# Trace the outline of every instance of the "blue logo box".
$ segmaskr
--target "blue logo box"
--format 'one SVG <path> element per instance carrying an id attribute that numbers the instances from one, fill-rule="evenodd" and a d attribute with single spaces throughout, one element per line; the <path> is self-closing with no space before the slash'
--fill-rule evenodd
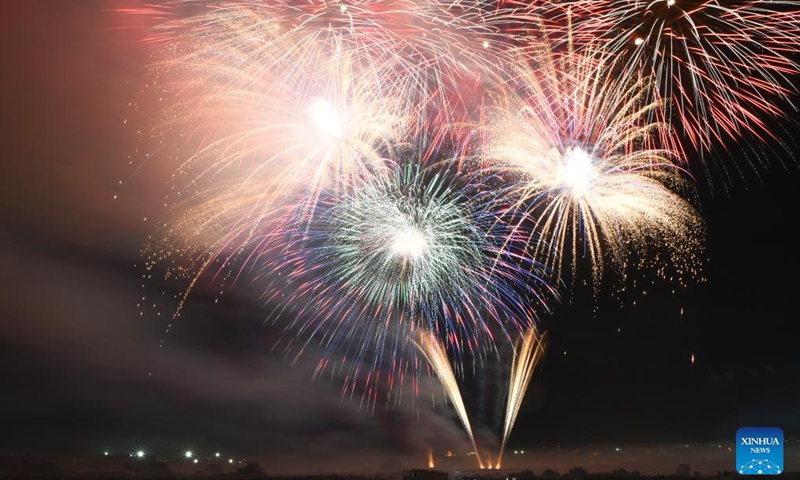
<path id="1" fill-rule="evenodd" d="M 778 475 L 784 471 L 784 440 L 783 431 L 776 427 L 741 427 L 736 434 L 736 472 L 745 475 Z"/>

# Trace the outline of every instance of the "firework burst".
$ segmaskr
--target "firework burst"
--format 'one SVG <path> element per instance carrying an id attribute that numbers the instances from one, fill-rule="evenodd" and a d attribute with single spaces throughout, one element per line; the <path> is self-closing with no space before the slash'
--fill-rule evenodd
<path id="1" fill-rule="evenodd" d="M 334 188 L 345 186 L 361 175 L 370 174 L 385 168 L 380 150 L 402 138 L 409 124 L 409 112 L 400 98 L 387 89 L 377 70 L 357 61 L 340 39 L 332 39 L 332 48 L 295 47 L 291 56 L 277 47 L 240 39 L 247 33 L 256 37 L 270 35 L 272 23 L 262 24 L 251 19 L 252 25 L 240 21 L 228 26 L 235 40 L 214 42 L 202 37 L 196 42 L 184 41 L 191 52 L 160 65 L 163 75 L 175 80 L 177 104 L 168 110 L 164 127 L 179 129 L 195 152 L 181 165 L 179 173 L 191 179 L 190 187 L 197 189 L 206 181 L 213 184 L 233 178 L 242 186 L 255 183 L 264 191 L 262 205 L 267 207 L 298 190 L 306 192 L 304 203 L 311 208 L 322 189 L 331 188 L 333 179 L 339 182 Z"/>
<path id="2" fill-rule="evenodd" d="M 589 56 L 576 52 L 554 53 L 546 43 L 529 47 L 536 53 L 523 55 L 515 60 L 515 77 L 509 82 L 517 88 L 518 97 L 497 108 L 490 114 L 483 154 L 491 170 L 510 177 L 508 186 L 502 187 L 515 212 L 525 212 L 516 224 L 533 224 L 531 230 L 541 241 L 531 243 L 536 258 L 542 257 L 564 275 L 566 257 L 574 271 L 580 259 L 587 258 L 598 281 L 607 259 L 618 267 L 625 267 L 628 251 L 644 248 L 655 241 L 672 249 L 677 261 L 693 262 L 701 223 L 694 209 L 670 188 L 685 186 L 682 173 L 674 163 L 675 151 L 655 146 L 670 133 L 665 123 L 649 120 L 660 104 L 648 100 L 648 82 L 641 77 L 615 78 L 609 74 L 615 69 L 611 56 L 599 52 Z"/>
<path id="3" fill-rule="evenodd" d="M 512 362 L 506 411 L 501 446 L 495 468 L 501 468 L 504 450 L 520 409 L 525 394 L 537 366 L 544 356 L 548 345 L 547 333 L 540 334 L 535 327 L 525 333 L 520 342 L 515 345 L 514 356 Z"/>
<path id="4" fill-rule="evenodd" d="M 480 357 L 497 341 L 510 339 L 513 332 L 524 331 L 536 317 L 536 311 L 556 294 L 541 276 L 542 268 L 524 256 L 516 238 L 491 213 L 492 204 L 481 184 L 471 184 L 448 172 L 419 166 L 418 158 L 405 165 L 398 165 L 391 174 L 366 181 L 344 196 L 334 196 L 321 203 L 314 221 L 288 234 L 290 241 L 281 240 L 281 253 L 269 256 L 265 272 L 288 272 L 268 289 L 270 303 L 278 300 L 276 292 L 292 292 L 281 302 L 280 313 L 292 308 L 293 323 L 289 328 L 293 336 L 312 338 L 318 334 L 329 353 L 342 348 L 346 356 L 360 358 L 367 354 L 365 338 L 382 346 L 390 338 L 399 338 L 389 350 L 404 353 L 408 342 L 420 330 L 441 339 L 450 350 Z"/>

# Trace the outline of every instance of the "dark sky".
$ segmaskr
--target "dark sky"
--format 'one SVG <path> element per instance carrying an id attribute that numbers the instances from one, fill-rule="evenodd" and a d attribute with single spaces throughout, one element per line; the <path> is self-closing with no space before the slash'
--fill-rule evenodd
<path id="1" fill-rule="evenodd" d="M 142 164 L 142 153 L 153 147 L 138 133 L 155 109 L 141 94 L 150 57 L 140 31 L 111 11 L 137 2 L 0 2 L 0 43 L 3 65 L 0 83 L 2 169 L 0 313 L 1 452 L 32 452 L 44 455 L 86 455 L 108 450 L 123 452 L 144 448 L 165 458 L 178 457 L 183 449 L 218 450 L 259 460 L 274 471 L 351 470 L 423 464 L 427 449 L 467 451 L 466 437 L 447 406 L 430 404 L 428 384 L 416 409 L 409 395 L 402 405 L 364 410 L 357 401 L 341 400 L 340 382 L 311 379 L 315 362 L 313 351 L 293 367 L 271 348 L 279 334 L 263 321 L 265 311 L 245 287 L 217 305 L 201 296 L 190 303 L 176 328 L 165 337 L 162 318 L 140 314 L 139 297 L 154 293 L 158 285 L 142 285 L 140 252 L 161 209 L 171 166 L 156 158 Z M 682 458 L 709 469 L 728 469 L 734 455 L 724 449 L 740 426 L 779 426 L 790 438 L 800 438 L 800 356 L 795 323 L 799 316 L 800 261 L 796 237 L 798 169 L 791 150 L 773 143 L 762 155 L 770 164 L 735 174 L 732 187 L 709 193 L 699 160 L 693 164 L 701 191 L 699 208 L 708 225 L 705 281 L 673 294 L 668 287 L 652 286 L 647 295 L 627 294 L 622 302 L 601 298 L 595 305 L 580 299 L 557 306 L 547 321 L 552 346 L 523 406 L 509 446 L 543 452 L 524 461 L 564 468 L 580 463 L 592 469 L 629 468 L 670 473 Z M 492 443 L 501 429 L 494 393 L 503 373 L 489 368 L 466 386 L 467 402 L 480 438 Z M 725 165 L 748 165 L 756 154 L 733 144 L 716 158 Z M 787 143 L 799 131 L 786 122 L 776 122 L 776 132 Z M 786 468 L 800 469 L 797 453 Z"/>

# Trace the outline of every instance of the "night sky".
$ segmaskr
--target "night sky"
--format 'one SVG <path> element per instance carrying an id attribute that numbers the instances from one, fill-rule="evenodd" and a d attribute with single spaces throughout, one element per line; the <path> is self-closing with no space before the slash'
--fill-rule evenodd
<path id="1" fill-rule="evenodd" d="M 64 1 L 0 2 L 2 145 L 0 257 L 2 261 L 0 338 L 0 452 L 59 456 L 147 450 L 168 460 L 188 448 L 252 458 L 276 472 L 375 469 L 425 465 L 428 448 L 468 452 L 466 436 L 434 383 L 424 379 L 416 406 L 409 391 L 402 405 L 379 406 L 373 411 L 359 406 L 359 398 L 342 400 L 340 381 L 312 378 L 316 360 L 313 348 L 293 366 L 272 348 L 281 333 L 265 321 L 266 312 L 251 285 L 233 286 L 218 303 L 201 293 L 191 299 L 175 328 L 165 335 L 163 319 L 137 306 L 141 297 L 168 288 L 153 281 L 142 286 L 140 253 L 162 209 L 172 164 L 155 157 L 143 163 L 143 153 L 155 149 L 139 131 L 156 111 L 158 100 L 142 94 L 150 53 L 142 41 L 142 30 L 110 11 L 137 3 Z M 706 160 L 712 174 L 706 175 L 699 157 L 689 160 L 699 190 L 698 207 L 707 224 L 704 279 L 674 293 L 664 284 L 629 289 L 620 297 L 601 294 L 597 302 L 583 289 L 564 299 L 544 321 L 550 333 L 550 349 L 529 390 L 508 447 L 536 452 L 522 460 L 509 457 L 506 464 L 561 468 L 582 464 L 592 470 L 624 468 L 670 473 L 684 460 L 709 472 L 733 467 L 733 453 L 726 451 L 740 426 L 779 426 L 791 440 L 800 439 L 800 351 L 794 323 L 800 318 L 800 252 L 797 247 L 797 188 L 800 178 L 792 141 L 800 132 L 789 120 L 775 121 L 773 130 L 785 145 L 771 140 L 766 147 L 733 144 Z M 503 375 L 488 367 L 465 385 L 466 399 L 480 442 L 497 442 L 502 420 L 494 397 Z M 786 469 L 800 470 L 800 458 L 790 444 Z M 430 391 L 438 391 L 437 404 L 431 406 Z M 719 177 L 727 166 L 730 186 Z"/>

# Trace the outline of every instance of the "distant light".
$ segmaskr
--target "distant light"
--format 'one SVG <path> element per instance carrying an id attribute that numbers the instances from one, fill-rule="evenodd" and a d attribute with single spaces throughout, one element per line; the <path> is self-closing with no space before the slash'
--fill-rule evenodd
<path id="1" fill-rule="evenodd" d="M 144 457 L 145 453 L 145 452 L 140 450 L 136 453 L 137 457 L 141 458 Z"/>
<path id="2" fill-rule="evenodd" d="M 187 458 L 191 458 L 193 456 L 193 452 L 191 451 L 186 451 L 185 453 L 185 457 Z"/>
<path id="3" fill-rule="evenodd" d="M 215 453 L 215 457 L 220 457 L 220 453 Z"/>
<path id="4" fill-rule="evenodd" d="M 486 40 L 484 40 L 482 44 L 483 46 L 483 48 L 488 49 L 489 47 L 489 42 Z"/>
<path id="5" fill-rule="evenodd" d="M 234 463 L 233 462 L 233 459 L 229 459 L 228 462 L 230 464 Z"/>
<path id="6" fill-rule="evenodd" d="M 676 0 L 667 0 L 667 5 L 669 6 L 673 6 L 676 2 Z"/>
<path id="7" fill-rule="evenodd" d="M 109 452 L 105 451 L 104 454 L 106 456 L 110 455 L 109 454 Z"/>
<path id="8" fill-rule="evenodd" d="M 522 450 L 521 449 L 520 454 L 524 454 L 524 451 Z"/>
<path id="9" fill-rule="evenodd" d="M 616 446 L 615 451 L 619 452 L 621 450 L 619 449 L 621 448 L 617 447 Z"/>
<path id="10" fill-rule="evenodd" d="M 635 45 L 638 46 L 642 45 L 643 41 L 644 41 L 641 37 L 637 37 L 634 41 Z"/>
<path id="11" fill-rule="evenodd" d="M 193 463 L 197 464 L 198 463 L 198 459 L 194 459 L 193 462 Z"/>

